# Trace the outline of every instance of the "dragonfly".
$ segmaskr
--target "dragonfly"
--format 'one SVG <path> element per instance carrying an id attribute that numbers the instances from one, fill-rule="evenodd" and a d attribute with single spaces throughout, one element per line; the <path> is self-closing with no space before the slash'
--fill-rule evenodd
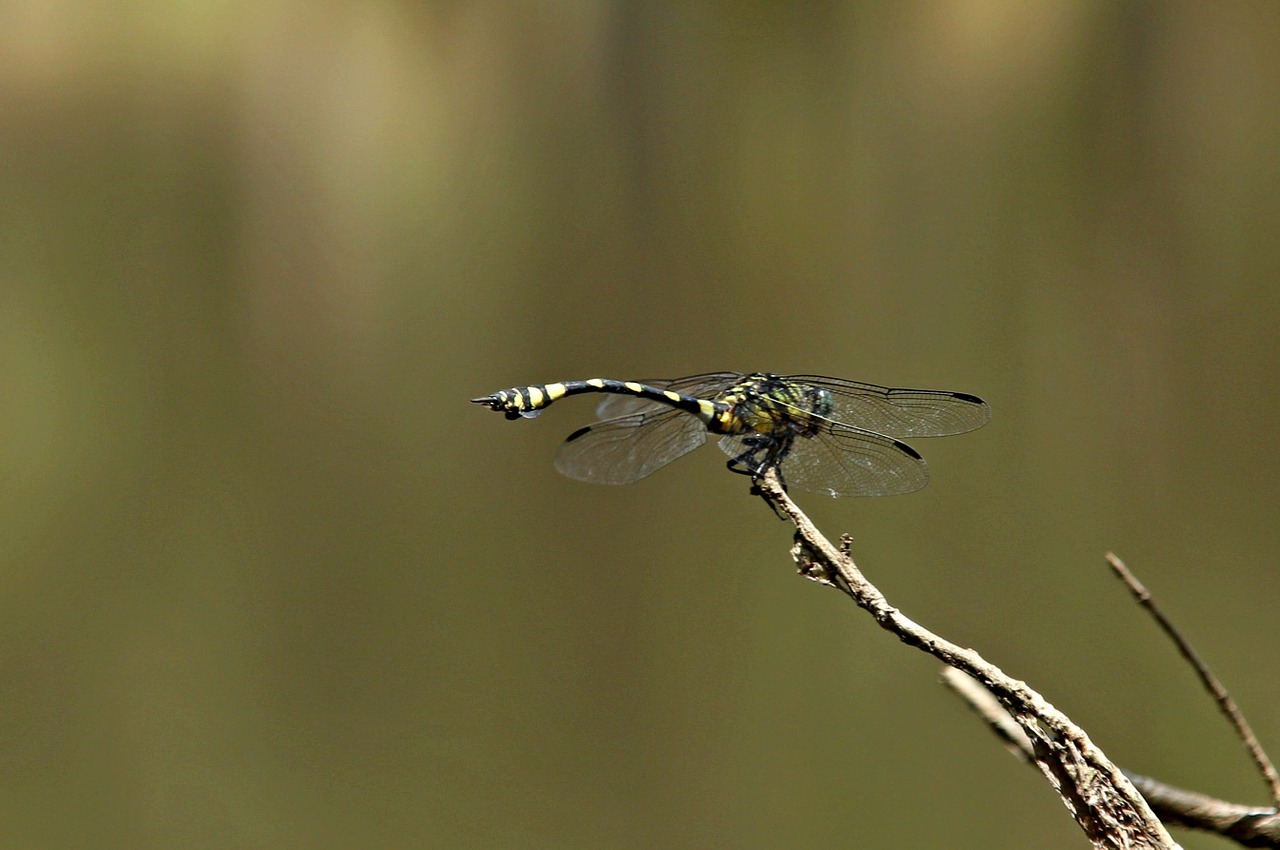
<path id="1" fill-rule="evenodd" d="M 580 394 L 605 394 L 595 410 L 599 420 L 572 432 L 557 452 L 556 467 L 563 475 L 585 482 L 619 485 L 641 480 L 716 436 L 731 471 L 757 479 L 774 468 L 785 484 L 832 497 L 897 495 L 917 491 L 929 481 L 927 463 L 904 439 L 962 434 L 982 426 L 990 419 L 990 407 L 976 395 L 953 391 L 895 388 L 818 375 L 779 375 L 767 372 L 715 372 L 679 378 L 630 381 L 597 378 L 509 388 L 470 400 L 514 419 L 533 418 L 559 399 Z"/>

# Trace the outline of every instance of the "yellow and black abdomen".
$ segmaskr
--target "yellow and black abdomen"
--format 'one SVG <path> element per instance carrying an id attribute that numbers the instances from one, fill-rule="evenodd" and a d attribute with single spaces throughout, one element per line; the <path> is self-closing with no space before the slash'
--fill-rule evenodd
<path id="1" fill-rule="evenodd" d="M 473 403 L 482 404 L 505 414 L 508 419 L 522 417 L 531 418 L 555 401 L 568 396 L 587 393 L 626 395 L 657 402 L 696 415 L 705 422 L 716 413 L 716 407 L 713 402 L 681 394 L 677 392 L 638 382 L 594 378 L 585 380 L 571 381 L 511 388 L 495 392 L 488 396 L 472 399 Z"/>

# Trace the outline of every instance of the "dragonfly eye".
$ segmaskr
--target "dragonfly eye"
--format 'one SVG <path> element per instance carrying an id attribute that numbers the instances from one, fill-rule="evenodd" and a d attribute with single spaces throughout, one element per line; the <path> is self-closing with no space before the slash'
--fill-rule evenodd
<path id="1" fill-rule="evenodd" d="M 834 400 L 830 391 L 822 387 L 814 387 L 815 393 L 813 404 L 812 412 L 817 415 L 824 418 L 830 418 L 834 408 Z"/>

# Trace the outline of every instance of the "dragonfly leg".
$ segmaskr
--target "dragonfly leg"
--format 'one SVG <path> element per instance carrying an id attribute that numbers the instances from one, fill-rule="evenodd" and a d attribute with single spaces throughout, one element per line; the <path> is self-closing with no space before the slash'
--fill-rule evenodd
<path id="1" fill-rule="evenodd" d="M 776 470 L 778 481 L 784 492 L 788 489 L 780 463 L 790 443 L 782 443 L 766 434 L 744 438 L 742 442 L 747 450 L 727 461 L 727 468 L 734 473 L 748 475 L 752 478 L 751 495 L 761 495 L 758 480 L 770 467 Z M 770 507 L 779 519 L 784 520 L 788 518 L 770 501 Z"/>
<path id="2" fill-rule="evenodd" d="M 782 512 L 774 501 L 766 498 L 765 500 L 777 518 L 784 521 L 788 520 L 788 516 Z M 759 496 L 763 495 L 762 491 L 757 480 L 753 480 L 750 491 L 751 495 L 755 496 Z"/>
<path id="3" fill-rule="evenodd" d="M 762 436 L 751 436 L 743 439 L 742 443 L 746 450 L 729 460 L 726 465 L 729 470 L 737 474 L 749 475 L 754 479 L 760 475 L 767 467 L 767 457 L 761 457 L 762 454 L 766 454 L 768 449 L 768 439 Z"/>

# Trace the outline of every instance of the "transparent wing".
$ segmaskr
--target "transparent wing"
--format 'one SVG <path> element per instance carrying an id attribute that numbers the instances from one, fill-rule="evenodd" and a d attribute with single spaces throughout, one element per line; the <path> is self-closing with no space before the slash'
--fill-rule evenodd
<path id="1" fill-rule="evenodd" d="M 638 481 L 703 444 L 707 437 L 706 427 L 696 416 L 658 404 L 656 411 L 615 418 L 585 426 L 569 436 L 556 455 L 556 468 L 567 477 L 586 482 L 620 485 Z"/>
<path id="2" fill-rule="evenodd" d="M 779 464 L 786 484 L 828 496 L 885 496 L 909 493 L 922 488 L 929 481 L 926 462 L 908 445 L 888 436 L 832 422 L 813 437 L 795 436 L 789 450 Z M 719 441 L 720 448 L 733 458 L 751 450 L 744 440 L 751 440 L 750 436 L 726 436 Z M 764 473 L 763 467 L 753 472 Z"/>
<path id="3" fill-rule="evenodd" d="M 785 379 L 824 387 L 832 393 L 834 409 L 830 417 L 854 428 L 902 438 L 943 436 L 963 433 L 983 426 L 990 418 L 990 407 L 978 397 L 969 394 L 945 391 L 882 387 L 877 385 L 817 375 L 793 375 Z"/>
<path id="4" fill-rule="evenodd" d="M 662 389 L 667 389 L 689 396 L 704 398 L 713 396 L 740 380 L 742 374 L 730 372 L 702 374 L 672 379 L 646 379 L 639 382 Z M 597 417 L 604 420 L 627 416 L 635 414 L 656 412 L 667 407 L 663 403 L 627 395 L 607 394 L 595 409 Z"/>

